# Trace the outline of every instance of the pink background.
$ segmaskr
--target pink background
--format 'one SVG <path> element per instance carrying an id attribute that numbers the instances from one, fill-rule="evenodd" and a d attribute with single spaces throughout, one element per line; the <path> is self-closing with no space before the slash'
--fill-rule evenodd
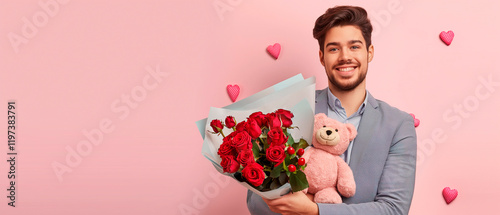
<path id="1" fill-rule="evenodd" d="M 246 206 L 246 190 L 234 182 L 215 174 L 215 168 L 200 154 L 202 141 L 194 122 L 208 115 L 209 107 L 221 107 L 231 103 L 225 89 L 227 84 L 240 84 L 239 100 L 300 72 L 306 77 L 317 76 L 317 89 L 327 87 L 327 81 L 318 59 L 318 45 L 311 35 L 315 19 L 333 5 L 349 4 L 363 6 L 369 11 L 375 30 L 372 40 L 375 48 L 375 55 L 368 72 L 368 89 L 375 97 L 408 112 L 415 113 L 422 123 L 417 129 L 419 149 L 416 186 L 410 214 L 492 214 L 498 203 L 500 134 L 496 123 L 500 121 L 500 79 L 498 57 L 500 28 L 497 1 L 432 1 L 390 0 L 366 2 L 358 1 L 248 1 L 239 0 L 155 1 L 62 1 L 50 5 L 48 12 L 42 5 L 56 0 L 34 0 L 30 1 L 2 1 L 0 8 L 1 35 L 0 44 L 0 102 L 1 115 L 0 214 L 191 214 L 248 214 Z M 10 98 L 17 101 L 17 152 L 16 208 L 7 207 L 7 115 L 7 102 Z M 85 133 L 98 130 L 101 121 L 108 122 L 111 130 L 103 134 L 100 144 L 88 149 L 77 164 L 59 180 L 52 166 L 55 162 L 66 165 L 66 156 L 87 140 Z M 460 191 L 457 199 L 447 206 L 440 192 L 446 186 Z M 281 55 L 276 61 L 265 52 L 266 47 L 276 42 L 282 45 Z M 440 31 L 455 31 L 455 38 L 449 47 L 438 38 Z M 156 68 L 164 75 L 153 78 L 145 67 Z M 13 45 L 9 38 L 15 35 L 25 38 L 24 43 Z M 27 25 L 24 19 L 33 24 L 36 32 L 22 29 Z M 481 81 L 490 78 L 494 83 L 486 89 Z M 228 10 L 218 13 L 213 4 L 224 7 Z M 132 96 L 132 101 L 127 105 L 124 98 Z"/>

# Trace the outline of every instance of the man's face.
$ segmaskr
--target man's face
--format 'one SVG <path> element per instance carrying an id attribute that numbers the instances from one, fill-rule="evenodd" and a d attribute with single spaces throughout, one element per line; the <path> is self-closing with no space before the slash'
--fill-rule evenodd
<path id="1" fill-rule="evenodd" d="M 344 91 L 351 91 L 363 83 L 363 87 L 367 72 L 368 64 L 373 59 L 373 44 L 367 50 L 365 41 L 360 30 L 356 27 L 351 25 L 347 26 L 339 26 L 331 28 L 325 35 L 324 52 L 320 51 L 319 53 L 321 62 L 324 67 L 330 83 L 339 90 Z"/>

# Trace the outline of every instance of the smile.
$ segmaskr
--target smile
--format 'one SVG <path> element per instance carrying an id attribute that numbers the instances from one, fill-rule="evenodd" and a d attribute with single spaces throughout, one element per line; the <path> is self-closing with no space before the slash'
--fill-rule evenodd
<path id="1" fill-rule="evenodd" d="M 320 133 L 320 137 L 324 140 L 328 141 L 332 141 L 336 139 L 336 138 L 334 135 L 332 140 L 328 135 L 327 137 L 323 137 L 322 133 Z"/>
<path id="2" fill-rule="evenodd" d="M 344 72 L 347 72 L 355 69 L 357 67 L 346 67 L 344 68 L 336 68 L 336 70 Z"/>

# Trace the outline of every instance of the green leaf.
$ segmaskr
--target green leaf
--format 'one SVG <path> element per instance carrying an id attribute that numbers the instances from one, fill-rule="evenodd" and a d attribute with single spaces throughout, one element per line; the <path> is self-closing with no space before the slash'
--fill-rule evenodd
<path id="1" fill-rule="evenodd" d="M 267 177 L 269 177 L 271 172 L 272 171 L 266 171 L 268 170 L 264 169 L 264 172 Z"/>
<path id="2" fill-rule="evenodd" d="M 267 138 L 267 133 L 268 135 L 269 128 L 265 127 L 262 129 L 262 132 L 261 137 Z"/>
<path id="3" fill-rule="evenodd" d="M 309 145 L 306 140 L 305 140 L 301 138 L 299 142 L 298 141 L 299 147 L 297 148 L 303 148 L 304 149 L 309 146 Z"/>
<path id="4" fill-rule="evenodd" d="M 273 179 L 272 184 L 271 182 L 270 188 L 273 190 L 279 188 L 281 186 L 278 179 Z"/>
<path id="5" fill-rule="evenodd" d="M 254 156 L 255 160 L 256 160 L 260 157 L 259 152 L 260 154 L 260 151 L 257 141 L 253 141 L 253 145 L 252 149 Z"/>
<path id="6" fill-rule="evenodd" d="M 279 177 L 279 181 L 281 185 L 282 185 L 288 182 L 288 177 L 286 173 L 284 172 L 282 172 Z"/>
<path id="7" fill-rule="evenodd" d="M 297 151 L 300 148 L 304 149 L 310 145 L 305 140 L 301 138 L 299 141 L 300 142 L 293 143 L 292 147 Z"/>
<path id="8" fill-rule="evenodd" d="M 271 174 L 270 177 L 275 178 L 279 177 L 281 172 L 283 168 L 283 166 L 281 162 L 278 166 L 274 167 L 272 171 L 271 170 Z"/>
<path id="9" fill-rule="evenodd" d="M 287 165 L 291 164 L 290 154 L 289 156 L 288 153 L 284 152 L 287 154 L 284 160 L 286 166 L 289 166 Z"/>
<path id="10" fill-rule="evenodd" d="M 294 157 L 290 159 L 290 164 L 295 164 L 293 165 L 298 166 L 297 162 L 298 164 L 298 158 L 299 157 L 295 156 Z"/>
<path id="11" fill-rule="evenodd" d="M 294 145 L 294 140 L 291 134 L 287 134 L 288 138 L 287 144 L 290 146 L 292 146 L 293 143 Z"/>
<path id="12" fill-rule="evenodd" d="M 257 190 L 261 191 L 265 188 L 261 185 L 257 187 L 254 186 L 248 182 L 246 183 L 253 187 Z"/>
<path id="13" fill-rule="evenodd" d="M 289 180 L 293 192 L 295 192 L 300 191 L 304 189 L 309 187 L 309 185 L 306 176 L 302 171 L 298 170 L 295 174 L 291 174 Z"/>
<path id="14" fill-rule="evenodd" d="M 267 142 L 266 140 L 265 143 L 263 145 L 263 151 L 267 151 L 267 150 L 269 147 L 270 146 Z"/>
<path id="15" fill-rule="evenodd" d="M 269 188 L 270 182 L 271 182 L 273 178 L 269 177 L 267 177 L 263 182 L 261 186 L 264 188 Z"/>

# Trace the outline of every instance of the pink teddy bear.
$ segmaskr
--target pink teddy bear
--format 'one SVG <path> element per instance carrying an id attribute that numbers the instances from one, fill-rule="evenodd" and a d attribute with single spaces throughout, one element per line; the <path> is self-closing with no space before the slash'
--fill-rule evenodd
<path id="1" fill-rule="evenodd" d="M 307 162 L 307 166 L 304 171 L 309 184 L 309 188 L 302 191 L 306 193 L 314 194 L 314 202 L 319 203 L 342 203 L 342 199 L 339 193 L 345 197 L 352 197 L 355 193 L 356 186 L 352 171 L 345 161 L 339 155 L 343 154 L 347 149 L 350 142 L 354 139 L 357 134 L 355 127 L 350 124 L 345 124 L 333 119 L 328 118 L 324 113 L 315 115 L 314 129 L 312 143 L 314 147 L 310 147 L 304 154 L 303 157 Z"/>

